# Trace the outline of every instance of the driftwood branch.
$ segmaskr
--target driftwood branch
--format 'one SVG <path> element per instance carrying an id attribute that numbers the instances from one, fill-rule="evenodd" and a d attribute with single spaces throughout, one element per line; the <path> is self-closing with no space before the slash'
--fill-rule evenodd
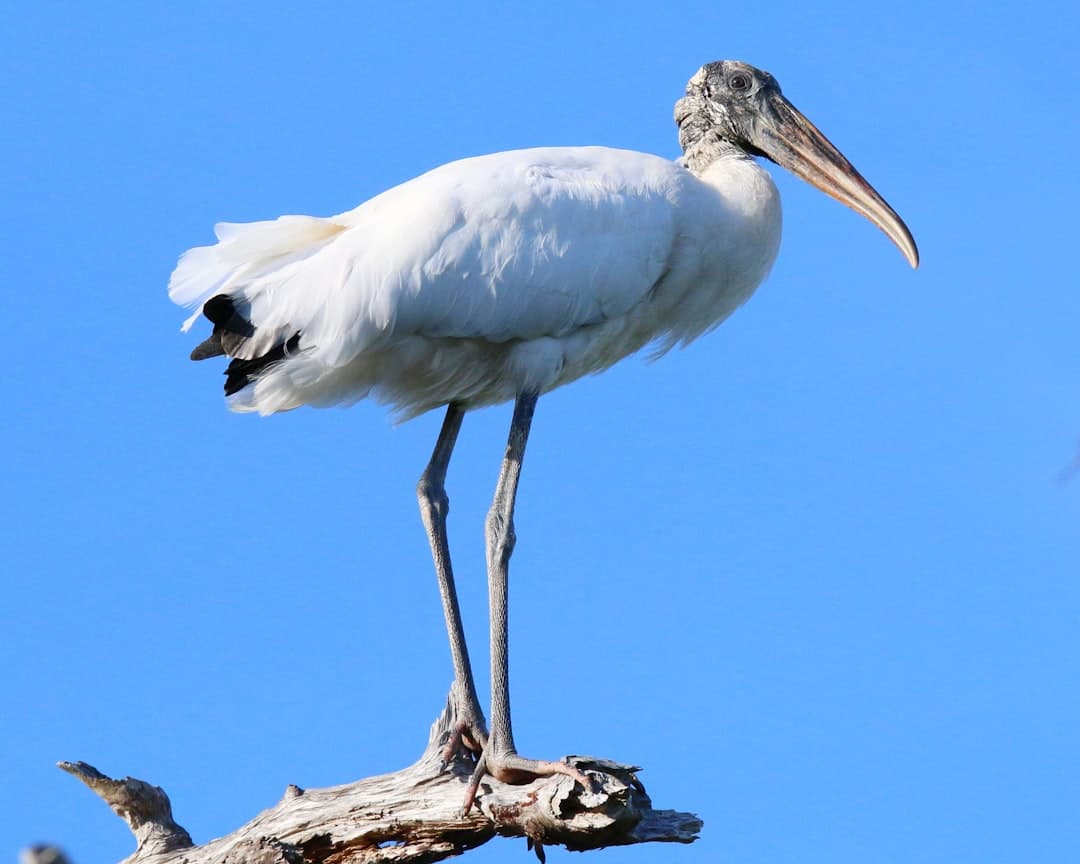
<path id="1" fill-rule="evenodd" d="M 545 845 L 559 845 L 577 851 L 648 842 L 693 842 L 703 824 L 694 814 L 654 809 L 632 766 L 586 757 L 566 757 L 569 762 L 593 779 L 593 789 L 584 789 L 566 776 L 542 778 L 523 786 L 506 785 L 489 778 L 482 782 L 472 813 L 463 817 L 461 809 L 473 762 L 464 752 L 447 765 L 440 756 L 456 723 L 452 700 L 433 726 L 427 748 L 417 763 L 401 771 L 327 789 L 305 790 L 290 785 L 280 802 L 227 836 L 196 847 L 187 832 L 173 820 L 168 797 L 161 788 L 130 778 L 115 781 L 85 763 L 59 763 L 61 768 L 82 780 L 125 820 L 137 838 L 138 848 L 123 864 L 371 864 L 378 862 L 426 864 L 464 853 L 497 836 L 524 837 L 543 862 Z"/>

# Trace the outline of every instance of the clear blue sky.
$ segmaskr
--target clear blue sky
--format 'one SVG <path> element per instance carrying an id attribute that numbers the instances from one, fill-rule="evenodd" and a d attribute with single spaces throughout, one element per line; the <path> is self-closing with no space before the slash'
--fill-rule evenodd
<path id="1" fill-rule="evenodd" d="M 521 145 L 596 143 L 678 155 L 671 105 L 702 62 L 737 57 L 763 67 L 901 212 L 920 242 L 924 267 L 915 273 L 872 225 L 779 171 L 786 235 L 775 272 L 751 302 L 717 332 L 653 365 L 639 358 L 541 399 L 523 476 L 512 581 L 512 687 L 518 745 L 530 756 L 589 753 L 636 762 L 657 805 L 698 811 L 707 824 L 698 844 L 591 853 L 602 862 L 919 862 L 1036 864 L 1080 860 L 1080 481 L 1058 483 L 1080 438 L 1080 307 L 1075 274 L 1078 14 L 1074 3 L 685 3 L 269 3 L 23 3 L 6 10 L 0 41 L 4 373 L 0 681 L 0 861 L 37 840 L 61 843 L 80 864 L 120 860 L 133 846 L 125 826 L 53 762 L 79 759 L 164 786 L 180 821 L 200 842 L 230 831 L 276 801 L 288 783 L 321 787 L 404 766 L 419 754 L 452 675 L 414 488 L 439 426 L 434 414 L 396 428 L 375 404 L 258 419 L 225 411 L 218 367 L 192 364 L 164 286 L 180 252 L 210 241 L 213 222 L 338 212 L 435 164 Z M 506 405 L 467 416 L 450 474 L 451 536 L 478 677 L 487 679 L 482 529 L 510 414 Z M 524 842 L 498 841 L 468 856 L 475 864 L 525 855 Z"/>

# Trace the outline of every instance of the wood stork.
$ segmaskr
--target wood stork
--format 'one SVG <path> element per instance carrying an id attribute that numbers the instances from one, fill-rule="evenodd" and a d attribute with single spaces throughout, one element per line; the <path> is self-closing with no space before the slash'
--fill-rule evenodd
<path id="1" fill-rule="evenodd" d="M 675 162 L 653 155 L 599 147 L 542 148 L 498 153 L 446 164 L 330 218 L 288 215 L 268 222 L 216 225 L 217 244 L 185 252 L 169 282 L 170 299 L 197 311 L 182 325 L 185 332 L 202 313 L 213 325 L 212 335 L 193 350 L 192 360 L 228 355 L 225 389 L 232 410 L 268 414 L 300 407 L 349 403 L 370 396 L 393 406 L 404 419 L 445 405 L 446 415 L 433 454 L 417 485 L 420 511 L 429 538 L 449 635 L 455 678 L 451 693 L 463 720 L 446 752 L 464 747 L 478 755 L 466 796 L 466 812 L 485 773 L 511 783 L 560 772 L 587 784 L 586 778 L 566 763 L 521 758 L 513 742 L 508 689 L 507 606 L 508 566 L 515 540 L 513 514 L 522 460 L 538 396 L 589 373 L 600 371 L 649 344 L 660 353 L 712 330 L 746 300 L 767 275 L 778 252 L 782 216 L 777 188 L 753 157 L 764 157 L 788 169 L 878 225 L 916 267 L 917 247 L 904 222 L 834 146 L 784 97 L 774 77 L 743 62 L 708 63 L 692 77 L 674 109 L 683 156 Z M 509 437 L 486 528 L 491 634 L 491 734 L 477 699 L 455 589 L 445 525 L 448 505 L 444 476 L 466 410 L 509 400 L 515 401 Z"/>

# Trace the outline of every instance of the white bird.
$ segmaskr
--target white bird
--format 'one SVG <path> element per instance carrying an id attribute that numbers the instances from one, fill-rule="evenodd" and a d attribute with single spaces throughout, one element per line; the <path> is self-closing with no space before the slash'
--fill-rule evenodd
<path id="1" fill-rule="evenodd" d="M 170 280 L 170 299 L 195 310 L 184 331 L 202 314 L 214 324 L 212 335 L 192 352 L 192 359 L 229 355 L 225 389 L 231 409 L 269 414 L 306 405 L 325 406 L 374 397 L 407 418 L 444 405 L 447 411 L 438 442 L 417 487 L 438 577 L 456 673 L 452 694 L 463 720 L 446 749 L 448 756 L 463 746 L 478 758 L 465 798 L 467 811 L 485 772 L 510 783 L 562 772 L 585 784 L 586 778 L 564 762 L 540 762 L 518 756 L 512 737 L 508 691 L 507 575 L 514 540 L 513 511 L 523 454 L 538 396 L 651 345 L 660 353 L 715 328 L 750 296 L 771 270 L 780 243 L 781 211 L 777 188 L 754 156 L 780 164 L 879 225 L 915 267 L 919 263 L 915 242 L 902 220 L 826 138 L 784 98 L 773 76 L 738 61 L 708 63 L 692 77 L 674 109 L 683 155 L 677 162 L 642 153 L 597 147 L 567 147 L 511 151 L 448 163 L 332 218 L 292 216 L 248 224 L 218 224 L 216 244 L 185 252 Z M 515 400 L 509 439 L 486 529 L 491 625 L 491 735 L 476 696 L 455 590 L 445 528 L 448 503 L 443 481 L 463 416 L 469 408 Z"/>

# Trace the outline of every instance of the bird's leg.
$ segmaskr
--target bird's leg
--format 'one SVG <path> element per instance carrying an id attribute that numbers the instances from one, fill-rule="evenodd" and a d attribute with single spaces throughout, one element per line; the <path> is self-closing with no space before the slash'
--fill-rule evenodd
<path id="1" fill-rule="evenodd" d="M 483 714 L 479 704 L 471 669 L 453 575 L 446 529 L 446 519 L 449 509 L 449 499 L 445 490 L 445 478 L 449 461 L 464 415 L 464 409 L 452 402 L 448 407 L 442 427 L 430 461 L 418 482 L 417 493 L 421 515 L 430 543 L 442 601 L 455 675 L 450 697 L 454 701 L 457 722 L 443 751 L 443 760 L 450 761 L 462 746 L 479 756 L 487 742 L 487 732 Z"/>
<path id="2" fill-rule="evenodd" d="M 517 489 L 524 452 L 538 395 L 527 393 L 517 397 L 505 454 L 493 502 L 486 521 L 486 547 L 489 585 L 491 676 L 491 735 L 470 781 L 464 806 L 465 813 L 470 809 L 482 777 L 488 773 L 504 783 L 525 783 L 537 777 L 558 774 L 568 775 L 589 788 L 589 778 L 565 762 L 539 761 L 517 755 L 512 733 L 509 700 L 508 663 L 508 565 L 516 540 L 513 517 Z"/>

